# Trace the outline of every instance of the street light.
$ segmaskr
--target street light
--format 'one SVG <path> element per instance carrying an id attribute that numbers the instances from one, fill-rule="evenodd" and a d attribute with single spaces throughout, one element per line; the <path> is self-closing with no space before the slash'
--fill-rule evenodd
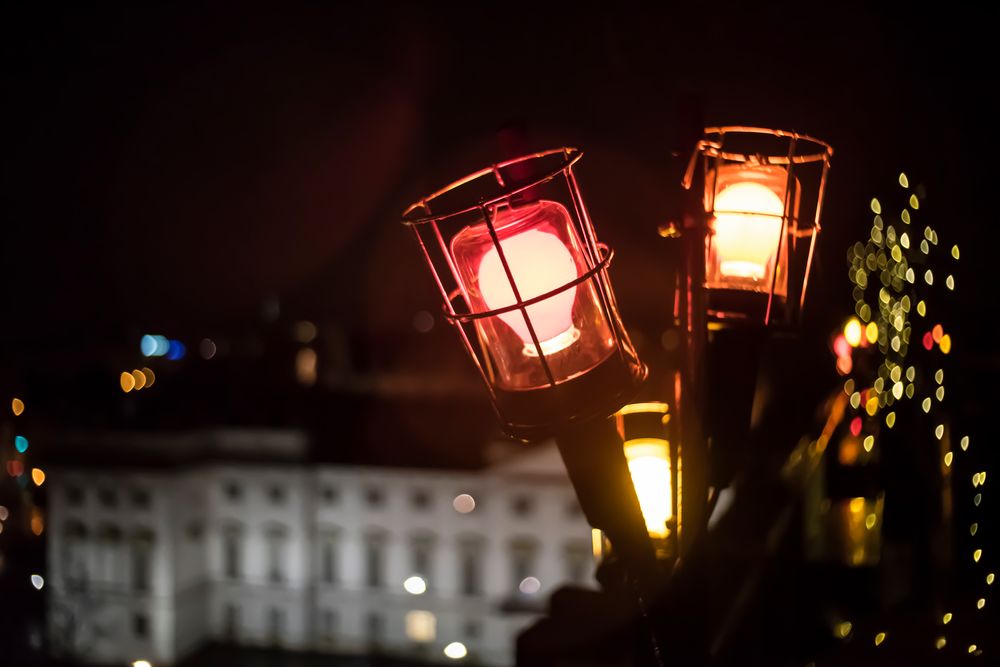
<path id="1" fill-rule="evenodd" d="M 613 252 L 598 240 L 572 169 L 583 153 L 571 147 L 530 154 L 482 169 L 415 202 L 403 212 L 403 222 L 413 229 L 444 300 L 446 317 L 457 326 L 467 351 L 479 370 L 506 433 L 527 440 L 556 432 L 563 426 L 611 414 L 632 396 L 647 375 L 621 322 L 607 272 Z"/>
<path id="2" fill-rule="evenodd" d="M 707 315 L 719 322 L 741 321 L 770 323 L 776 319 L 791 324 L 804 304 L 821 215 L 827 177 L 833 150 L 826 142 L 796 132 L 751 127 L 707 127 L 693 154 L 683 181 L 684 189 L 691 189 L 700 163 L 704 187 L 703 204 L 707 222 L 704 285 L 707 291 Z"/>

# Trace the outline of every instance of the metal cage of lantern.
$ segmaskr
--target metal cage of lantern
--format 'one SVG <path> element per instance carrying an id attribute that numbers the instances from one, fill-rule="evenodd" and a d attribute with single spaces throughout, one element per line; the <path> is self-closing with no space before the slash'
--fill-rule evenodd
<path id="1" fill-rule="evenodd" d="M 776 241 L 775 259 L 769 282 L 766 307 L 763 317 L 764 327 L 772 324 L 775 299 L 775 290 L 783 245 L 787 243 L 788 267 L 792 266 L 796 259 L 800 239 L 809 238 L 804 266 L 801 271 L 801 287 L 797 304 L 792 299 L 786 313 L 786 324 L 799 316 L 804 306 L 817 237 L 821 229 L 820 220 L 833 147 L 819 139 L 795 132 L 764 128 L 739 126 L 705 127 L 702 139 L 696 145 L 682 182 L 684 189 L 690 189 L 694 183 L 699 159 L 702 164 L 702 174 L 705 184 L 705 206 L 706 222 L 715 218 L 715 200 L 721 168 L 726 164 L 744 165 L 748 167 L 767 166 L 781 166 L 787 171 L 780 233 Z M 804 227 L 798 216 L 793 199 L 793 189 L 797 195 L 803 191 L 801 184 L 794 186 L 805 165 L 818 165 L 819 171 L 813 219 L 810 225 Z M 761 152 L 733 150 L 727 146 L 727 140 L 751 143 L 755 140 L 766 141 L 765 137 L 782 141 L 786 146 L 785 150 Z M 788 268 L 788 280 L 792 279 L 792 269 Z M 710 226 L 707 232 L 711 237 L 712 231 Z M 793 293 L 789 289 L 787 301 Z"/>
<path id="2" fill-rule="evenodd" d="M 598 240 L 572 168 L 584 155 L 578 148 L 565 147 L 534 153 L 491 165 L 454 182 L 418 200 L 404 210 L 401 222 L 412 228 L 442 296 L 445 317 L 456 326 L 466 350 L 488 390 L 493 408 L 507 434 L 524 439 L 550 435 L 562 425 L 609 414 L 626 402 L 646 377 L 647 371 L 632 347 L 618 312 L 607 271 L 614 252 Z M 586 282 L 592 283 L 599 298 L 599 308 L 612 334 L 615 354 L 630 372 L 632 385 L 607 398 L 605 410 L 574 411 L 572 405 L 561 405 L 568 411 L 556 419 L 535 423 L 519 423 L 508 418 L 498 400 L 496 383 L 490 372 L 489 351 L 474 327 L 477 321 L 515 311 L 521 311 L 550 390 L 559 387 L 527 308 Z M 532 298 L 522 299 L 500 241 L 490 209 L 551 183 L 561 181 L 571 202 L 570 219 L 582 243 L 587 270 L 573 280 Z M 475 311 L 463 296 L 460 277 L 441 229 L 445 225 L 473 215 L 475 221 L 461 224 L 460 229 L 484 221 L 514 297 L 514 303 L 497 309 Z M 440 201 L 484 185 L 494 188 L 494 192 L 455 203 Z M 527 181 L 518 177 L 533 170 L 537 175 Z"/>

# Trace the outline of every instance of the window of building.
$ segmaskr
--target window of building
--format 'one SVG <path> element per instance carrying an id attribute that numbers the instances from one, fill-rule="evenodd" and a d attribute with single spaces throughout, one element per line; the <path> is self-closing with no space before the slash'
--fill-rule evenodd
<path id="1" fill-rule="evenodd" d="M 481 634 L 481 625 L 479 621 L 469 620 L 464 623 L 463 632 L 466 639 L 473 640 L 478 639 Z"/>
<path id="2" fill-rule="evenodd" d="M 320 634 L 322 639 L 327 642 L 331 642 L 335 641 L 337 630 L 337 622 L 338 620 L 336 612 L 330 609 L 322 609 L 320 616 Z"/>
<path id="3" fill-rule="evenodd" d="M 198 541 L 204 536 L 204 525 L 199 521 L 192 521 L 187 526 L 186 532 L 188 537 L 191 541 Z"/>
<path id="4" fill-rule="evenodd" d="M 239 483 L 230 481 L 224 485 L 224 493 L 227 499 L 233 502 L 237 502 L 241 500 L 243 496 L 243 488 Z"/>
<path id="5" fill-rule="evenodd" d="M 81 506 L 84 502 L 85 498 L 82 488 L 75 486 L 66 486 L 65 493 L 67 504 L 71 506 Z"/>
<path id="6" fill-rule="evenodd" d="M 286 490 L 284 487 L 277 485 L 272 485 L 268 490 L 268 497 L 273 504 L 279 505 L 284 503 L 287 497 Z"/>
<path id="7" fill-rule="evenodd" d="M 534 509 L 534 501 L 530 496 L 524 495 L 518 495 L 513 498 L 511 508 L 515 516 L 522 517 L 530 516 Z"/>
<path id="8" fill-rule="evenodd" d="M 337 583 L 338 577 L 338 534 L 334 531 L 328 531 L 321 534 L 320 549 L 320 578 L 323 583 L 330 584 Z"/>
<path id="9" fill-rule="evenodd" d="M 131 501 L 134 507 L 141 509 L 148 509 L 151 505 L 151 497 L 149 492 L 144 489 L 133 489 L 131 493 Z"/>
<path id="10" fill-rule="evenodd" d="M 222 543 L 223 553 L 223 568 L 225 577 L 232 580 L 239 579 L 242 575 L 242 546 L 243 538 L 242 529 L 238 526 L 229 526 L 223 532 L 223 539 Z"/>
<path id="11" fill-rule="evenodd" d="M 365 581 L 367 586 L 371 588 L 381 588 L 384 584 L 384 558 L 385 536 L 380 533 L 374 533 L 366 536 L 365 541 Z"/>
<path id="12" fill-rule="evenodd" d="M 102 488 L 98 490 L 97 495 L 99 503 L 104 507 L 111 508 L 117 507 L 118 503 L 118 498 L 115 490 L 108 488 Z"/>
<path id="13" fill-rule="evenodd" d="M 285 613 L 283 609 L 276 607 L 271 607 L 268 612 L 268 634 L 270 642 L 274 644 L 279 644 L 283 642 L 285 629 Z"/>
<path id="14" fill-rule="evenodd" d="M 123 577 L 124 540 L 120 529 L 112 525 L 102 525 L 96 532 L 96 569 L 95 573 L 97 581 L 107 584 L 125 584 Z"/>
<path id="15" fill-rule="evenodd" d="M 323 501 L 329 504 L 334 504 L 339 501 L 339 490 L 333 486 L 327 485 L 322 488 L 320 494 Z"/>
<path id="16" fill-rule="evenodd" d="M 273 583 L 280 583 L 285 580 L 284 571 L 285 552 L 287 540 L 287 530 L 282 526 L 271 526 L 266 531 L 265 535 L 267 547 L 267 569 L 269 581 Z"/>
<path id="17" fill-rule="evenodd" d="M 564 558 L 567 577 L 571 582 L 578 583 L 585 583 L 593 569 L 593 557 L 590 545 L 583 542 L 571 542 L 564 547 Z"/>
<path id="18" fill-rule="evenodd" d="M 482 563 L 484 552 L 482 540 L 474 539 L 472 540 L 464 540 L 460 545 L 460 589 L 463 596 L 476 596 L 482 594 Z"/>
<path id="19" fill-rule="evenodd" d="M 527 579 L 536 577 L 537 555 L 540 548 L 536 540 L 529 538 L 522 538 L 512 541 L 510 549 L 510 558 L 513 588 L 515 590 L 524 592 L 523 584 Z M 533 582 L 530 583 L 529 589 L 534 587 Z"/>
<path id="20" fill-rule="evenodd" d="M 63 570 L 66 581 L 76 584 L 86 581 L 87 577 L 87 531 L 84 525 L 78 521 L 71 521 L 65 525 L 65 535 L 63 545 Z"/>
<path id="21" fill-rule="evenodd" d="M 430 493 L 423 489 L 418 489 L 413 491 L 411 498 L 411 502 L 414 508 L 420 510 L 424 510 L 429 509 L 431 505 L 432 497 Z"/>
<path id="22" fill-rule="evenodd" d="M 382 641 L 384 633 L 384 619 L 380 614 L 373 612 L 368 614 L 366 621 L 366 628 L 368 641 L 373 646 L 377 645 Z"/>
<path id="23" fill-rule="evenodd" d="M 433 642 L 436 638 L 436 617 L 432 612 L 421 610 L 408 611 L 405 617 L 405 629 L 407 637 L 412 641 L 419 643 L 426 643 Z"/>
<path id="24" fill-rule="evenodd" d="M 427 587 L 430 589 L 433 565 L 434 536 L 429 534 L 421 534 L 413 537 L 411 544 L 411 554 L 413 574 L 421 577 L 424 581 Z"/>
<path id="25" fill-rule="evenodd" d="M 383 491 L 381 489 L 374 487 L 369 487 L 364 491 L 365 500 L 368 506 L 373 507 L 380 507 L 384 505 L 385 499 Z"/>
<path id="26" fill-rule="evenodd" d="M 235 603 L 229 603 L 225 606 L 223 624 L 225 637 L 231 641 L 238 639 L 240 621 L 239 608 Z"/>
<path id="27" fill-rule="evenodd" d="M 145 614 L 139 613 L 133 614 L 133 635 L 138 638 L 144 639 L 148 637 L 149 631 L 149 623 L 148 618 Z"/>
<path id="28" fill-rule="evenodd" d="M 132 556 L 131 561 L 132 587 L 135 592 L 147 592 L 151 590 L 151 564 L 153 536 L 150 531 L 143 531 L 133 536 L 131 547 Z"/>

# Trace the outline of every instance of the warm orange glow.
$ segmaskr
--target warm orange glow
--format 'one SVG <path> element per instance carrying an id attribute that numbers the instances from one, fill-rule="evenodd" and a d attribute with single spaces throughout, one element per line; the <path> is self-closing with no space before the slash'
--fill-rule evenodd
<path id="1" fill-rule="evenodd" d="M 39 468 L 33 468 L 31 472 L 32 479 L 36 486 L 40 486 L 44 483 L 46 476 L 43 470 Z"/>
<path id="2" fill-rule="evenodd" d="M 131 373 L 126 372 L 122 372 L 120 376 L 120 385 L 122 390 L 126 393 L 131 392 L 135 387 L 135 380 Z"/>
<path id="3" fill-rule="evenodd" d="M 649 534 L 653 537 L 665 538 L 670 534 L 666 524 L 674 516 L 671 497 L 671 473 L 668 441 L 649 437 L 625 441 L 624 450 L 632 480 Z"/>
<path id="4" fill-rule="evenodd" d="M 142 367 L 141 372 L 145 378 L 145 387 L 149 388 L 153 386 L 155 382 L 155 374 L 151 369 L 147 367 Z"/>
<path id="5" fill-rule="evenodd" d="M 134 370 L 132 374 L 134 381 L 134 389 L 139 390 L 143 389 L 147 385 L 147 380 L 143 372 L 139 370 Z"/>
<path id="6" fill-rule="evenodd" d="M 713 224 L 714 236 L 713 240 L 720 258 L 719 269 L 722 276 L 751 279 L 757 281 L 769 279 L 768 268 L 775 259 L 784 211 L 784 202 L 772 189 L 760 183 L 751 181 L 739 181 L 723 189 L 716 195 L 714 208 L 715 216 Z"/>
<path id="7" fill-rule="evenodd" d="M 542 295 L 564 285 L 578 276 L 573 257 L 558 237 L 545 231 L 528 230 L 502 240 L 500 245 L 516 284 L 522 301 Z M 566 348 L 579 338 L 579 331 L 573 327 L 572 310 L 577 290 L 574 286 L 536 304 L 527 307 L 527 312 L 544 354 L 551 354 Z M 490 248 L 479 265 L 478 276 L 483 297 L 489 309 L 498 309 L 515 304 L 516 298 L 496 248 Z M 513 329 L 525 344 L 525 354 L 532 356 L 537 355 L 525 318 L 519 310 L 499 315 L 500 319 Z"/>
<path id="8" fill-rule="evenodd" d="M 40 536 L 44 531 L 44 519 L 41 511 L 38 507 L 34 507 L 32 510 L 30 522 L 30 526 L 32 533 L 36 536 Z"/>
<path id="9" fill-rule="evenodd" d="M 844 328 L 844 336 L 849 345 L 856 348 L 861 344 L 863 333 L 863 329 L 860 322 L 857 318 L 851 318 L 846 324 Z"/>
<path id="10" fill-rule="evenodd" d="M 12 411 L 15 416 L 20 416 L 23 412 L 25 407 L 23 401 L 19 398 L 12 398 L 11 407 Z"/>

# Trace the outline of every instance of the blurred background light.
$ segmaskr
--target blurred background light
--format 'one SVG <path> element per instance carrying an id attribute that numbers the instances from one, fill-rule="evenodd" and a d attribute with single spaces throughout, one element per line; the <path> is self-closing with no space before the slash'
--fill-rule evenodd
<path id="1" fill-rule="evenodd" d="M 168 349 L 166 353 L 167 360 L 176 361 L 182 359 L 186 354 L 186 346 L 181 342 L 177 340 L 170 340 L 168 343 Z"/>
<path id="2" fill-rule="evenodd" d="M 29 441 L 25 436 L 21 435 L 16 435 L 14 439 L 15 449 L 20 453 L 25 453 L 29 446 Z"/>
<path id="3" fill-rule="evenodd" d="M 445 646 L 443 652 L 446 657 L 457 660 L 466 657 L 467 651 L 465 645 L 459 642 L 452 642 Z"/>
<path id="4" fill-rule="evenodd" d="M 17 416 L 21 415 L 23 413 L 25 406 L 23 401 L 20 398 L 14 397 L 11 402 L 11 408 L 14 415 Z"/>
<path id="5" fill-rule="evenodd" d="M 132 375 L 134 382 L 134 389 L 139 390 L 143 389 L 147 383 L 147 379 L 142 371 L 137 369 L 132 371 L 131 375 Z"/>
<path id="6" fill-rule="evenodd" d="M 199 348 L 199 352 L 203 359 L 207 360 L 211 359 L 216 355 L 217 349 L 216 343 L 212 340 L 208 338 L 204 338 L 200 341 Z"/>
<path id="7" fill-rule="evenodd" d="M 122 372 L 120 376 L 120 385 L 122 390 L 127 393 L 131 392 L 135 387 L 135 379 L 131 373 L 126 372 Z"/>
<path id="8" fill-rule="evenodd" d="M 472 512 L 475 509 L 476 503 L 473 497 L 468 494 L 460 494 L 453 499 L 453 506 L 456 511 L 460 513 L 465 514 Z"/>
<path id="9" fill-rule="evenodd" d="M 30 578 L 31 583 L 33 587 L 37 590 L 41 590 L 45 584 L 44 579 L 41 575 L 37 574 L 32 574 Z"/>
<path id="10" fill-rule="evenodd" d="M 413 595 L 420 595 L 426 592 L 426 583 L 422 577 L 418 576 L 411 576 L 404 581 L 403 586 L 405 591 Z"/>

